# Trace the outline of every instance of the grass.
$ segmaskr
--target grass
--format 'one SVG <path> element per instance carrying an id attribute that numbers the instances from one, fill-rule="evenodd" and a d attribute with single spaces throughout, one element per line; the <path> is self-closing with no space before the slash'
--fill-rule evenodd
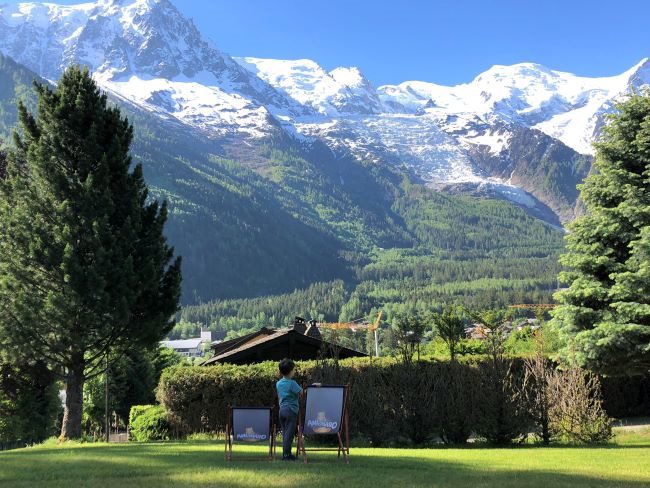
<path id="1" fill-rule="evenodd" d="M 274 486 L 311 488 L 351 486 L 391 487 L 545 487 L 650 487 L 650 428 L 628 432 L 619 431 L 614 443 L 599 447 L 523 447 L 495 448 L 477 447 L 421 449 L 393 449 L 363 448 L 353 449 L 350 466 L 341 465 L 331 453 L 312 453 L 309 464 L 259 461 L 225 463 L 222 443 L 199 441 L 141 444 L 47 444 L 25 449 L 0 453 L 0 486 L 15 487 L 79 488 L 84 487 L 189 487 L 208 486 L 241 488 Z M 237 446 L 236 454 L 261 454 L 259 449 Z"/>

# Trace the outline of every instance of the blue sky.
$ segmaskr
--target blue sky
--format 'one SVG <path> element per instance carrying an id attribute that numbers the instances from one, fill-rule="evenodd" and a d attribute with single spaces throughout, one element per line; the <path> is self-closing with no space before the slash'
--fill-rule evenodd
<path id="1" fill-rule="evenodd" d="M 492 65 L 531 61 L 556 69 L 594 76 L 618 74 L 650 55 L 650 0 L 644 0 L 456 0 L 348 1 L 340 0 L 171 0 L 182 12 L 193 19 L 202 32 L 220 48 L 232 55 L 283 58 L 311 58 L 329 70 L 339 66 L 358 66 L 375 85 L 418 79 L 444 84 L 454 84 L 468 81 Z"/>

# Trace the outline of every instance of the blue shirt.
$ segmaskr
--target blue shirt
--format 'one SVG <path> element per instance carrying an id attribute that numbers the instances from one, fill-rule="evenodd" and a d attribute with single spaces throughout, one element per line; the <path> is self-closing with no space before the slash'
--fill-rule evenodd
<path id="1" fill-rule="evenodd" d="M 291 409 L 297 415 L 299 411 L 299 395 L 302 390 L 301 388 L 295 380 L 282 377 L 276 384 L 276 388 L 278 395 L 280 408 L 285 406 Z"/>

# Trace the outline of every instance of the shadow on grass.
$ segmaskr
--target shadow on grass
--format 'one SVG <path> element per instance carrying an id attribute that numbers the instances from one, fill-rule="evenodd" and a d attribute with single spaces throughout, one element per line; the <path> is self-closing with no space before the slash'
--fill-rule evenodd
<path id="1" fill-rule="evenodd" d="M 162 444 L 75 447 L 68 448 L 47 447 L 8 452 L 0 455 L 0 486 L 23 487 L 96 487 L 106 488 L 110 486 L 135 487 L 173 486 L 182 488 L 198 486 L 226 486 L 236 488 L 248 488 L 264 486 L 310 487 L 315 488 L 336 486 L 407 487 L 518 487 L 538 486 L 546 488 L 565 487 L 649 487 L 649 479 L 632 480 L 623 478 L 628 470 L 616 464 L 618 472 L 605 473 L 606 477 L 584 474 L 593 463 L 607 462 L 607 455 L 584 462 L 579 466 L 581 473 L 554 472 L 547 460 L 541 460 L 533 467 L 530 461 L 535 455 L 524 446 L 490 450 L 480 460 L 465 456 L 464 462 L 447 458 L 466 450 L 433 450 L 428 457 L 422 450 L 390 450 L 390 455 L 385 455 L 386 450 L 365 450 L 356 457 L 353 450 L 351 464 L 346 466 L 337 461 L 335 454 L 312 454 L 310 464 L 260 461 L 224 461 L 223 444 L 199 443 L 172 443 Z M 523 467 L 497 464 L 515 451 L 527 450 L 521 461 Z M 241 447 L 234 455 L 261 454 L 260 450 Z M 565 471 L 570 461 L 559 456 L 553 460 Z M 555 449 L 540 451 L 553 455 Z M 486 462 L 486 456 L 495 462 L 491 464 Z"/>

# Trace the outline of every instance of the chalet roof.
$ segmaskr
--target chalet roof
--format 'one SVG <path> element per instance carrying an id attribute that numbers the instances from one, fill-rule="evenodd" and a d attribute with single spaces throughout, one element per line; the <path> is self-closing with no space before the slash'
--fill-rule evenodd
<path id="1" fill-rule="evenodd" d="M 291 341 L 297 342 L 312 348 L 315 357 L 317 351 L 326 348 L 336 347 L 341 358 L 365 356 L 364 353 L 340 346 L 336 346 L 319 338 L 314 337 L 303 334 L 293 329 L 273 329 L 263 328 L 257 332 L 213 346 L 214 356 L 203 363 L 203 365 L 207 365 L 224 362 L 239 362 L 247 358 L 257 357 L 257 353 L 273 345 Z"/>
<path id="2" fill-rule="evenodd" d="M 211 348 L 215 356 L 219 355 L 236 348 L 251 341 L 260 336 L 269 335 L 275 332 L 275 329 L 274 329 L 264 327 L 259 330 L 230 340 L 218 342 L 217 341 L 213 342 Z"/>

